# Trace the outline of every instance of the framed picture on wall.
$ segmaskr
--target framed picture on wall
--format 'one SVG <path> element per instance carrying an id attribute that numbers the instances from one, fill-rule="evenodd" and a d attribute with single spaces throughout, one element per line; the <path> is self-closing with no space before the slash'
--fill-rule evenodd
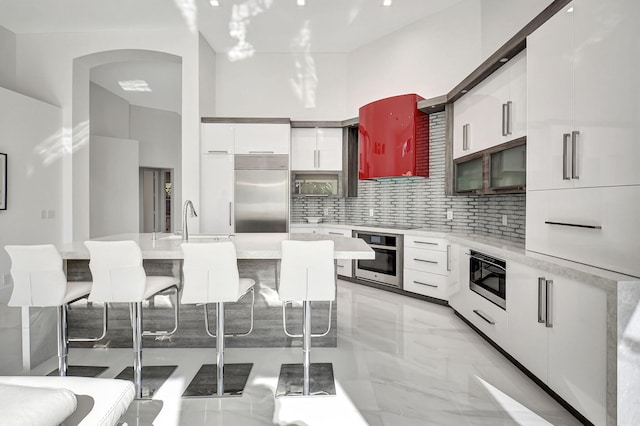
<path id="1" fill-rule="evenodd" d="M 7 154 L 0 153 L 0 210 L 7 210 Z"/>

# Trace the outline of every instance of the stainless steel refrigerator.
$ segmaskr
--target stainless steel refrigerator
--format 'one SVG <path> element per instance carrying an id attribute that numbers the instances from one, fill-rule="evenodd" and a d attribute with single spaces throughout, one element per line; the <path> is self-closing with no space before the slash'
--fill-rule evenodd
<path id="1" fill-rule="evenodd" d="M 235 154 L 235 233 L 265 233 L 288 232 L 289 200 L 290 196 L 289 187 L 289 160 L 288 155 L 269 154 Z"/>

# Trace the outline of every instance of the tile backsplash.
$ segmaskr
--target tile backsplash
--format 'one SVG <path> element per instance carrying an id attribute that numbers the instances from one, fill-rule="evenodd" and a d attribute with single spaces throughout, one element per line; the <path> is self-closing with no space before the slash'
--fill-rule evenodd
<path id="1" fill-rule="evenodd" d="M 394 178 L 378 180 L 362 180 L 358 182 L 358 198 L 293 198 L 291 204 L 291 214 L 292 222 L 304 222 L 304 216 L 324 216 L 324 222 L 345 222 L 355 224 L 367 223 L 378 224 L 409 225 L 423 227 L 437 227 L 444 230 L 472 232 L 523 241 L 525 237 L 525 216 L 526 198 L 525 194 L 512 194 L 483 196 L 473 195 L 445 196 L 445 112 L 430 114 L 430 178 Z M 446 219 L 448 210 L 454 215 L 451 220 Z M 506 225 L 502 222 L 506 215 Z M 324 214 L 326 208 L 328 215 Z"/>

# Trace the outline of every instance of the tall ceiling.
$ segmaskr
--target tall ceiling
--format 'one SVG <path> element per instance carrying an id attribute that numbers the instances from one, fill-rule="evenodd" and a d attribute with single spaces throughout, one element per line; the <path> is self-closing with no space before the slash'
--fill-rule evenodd
<path id="1" fill-rule="evenodd" d="M 251 54 L 297 52 L 320 53 L 347 53 L 464 0 L 393 0 L 391 6 L 384 7 L 381 0 L 306 0 L 307 6 L 297 6 L 297 0 L 219 0 L 220 7 L 213 7 L 205 0 L 0 0 L 0 25 L 17 34 L 68 32 L 167 30 L 187 29 L 200 32 L 218 54 L 227 54 L 231 60 L 241 59 Z M 133 104 L 180 112 L 180 65 L 138 62 L 134 63 L 121 62 L 106 65 L 92 71 L 91 80 Z M 132 79 L 147 80 L 153 92 L 124 92 L 117 82 Z"/>

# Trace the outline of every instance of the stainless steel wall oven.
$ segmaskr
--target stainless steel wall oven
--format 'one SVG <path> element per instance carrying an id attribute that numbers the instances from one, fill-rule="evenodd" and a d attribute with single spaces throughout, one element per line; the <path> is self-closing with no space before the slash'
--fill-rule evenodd
<path id="1" fill-rule="evenodd" d="M 402 285 L 402 259 L 403 235 L 381 233 L 365 231 L 354 231 L 354 237 L 363 239 L 375 252 L 375 259 L 371 260 L 356 260 L 355 277 L 357 278 L 393 286 L 400 288 Z"/>
<path id="2" fill-rule="evenodd" d="M 492 257 L 482 253 L 471 250 L 469 255 L 470 257 L 470 274 L 469 285 L 470 289 L 502 308 L 506 310 L 506 261 Z"/>

